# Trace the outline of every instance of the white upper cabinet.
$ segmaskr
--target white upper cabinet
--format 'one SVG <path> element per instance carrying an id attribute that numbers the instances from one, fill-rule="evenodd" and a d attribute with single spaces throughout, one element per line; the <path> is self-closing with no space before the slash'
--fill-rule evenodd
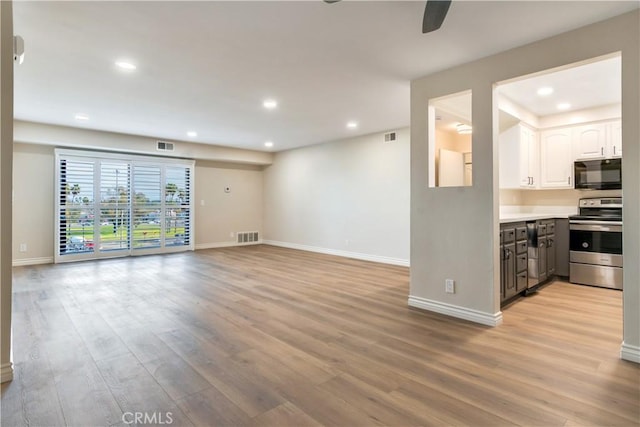
<path id="1" fill-rule="evenodd" d="M 618 157 L 622 157 L 622 145 L 621 120 L 615 120 L 615 121 L 578 126 L 573 128 L 574 159 L 577 160 L 600 159 Z"/>
<path id="2" fill-rule="evenodd" d="M 608 153 L 609 157 L 622 157 L 622 127 L 621 120 L 618 120 L 608 124 L 607 135 L 608 149 Z"/>
<path id="3" fill-rule="evenodd" d="M 521 122 L 500 133 L 499 138 L 499 170 L 500 188 L 505 189 L 569 189 L 574 188 L 574 160 L 584 160 L 622 157 L 622 142 L 621 119 L 608 121 L 536 131 Z"/>
<path id="4" fill-rule="evenodd" d="M 540 138 L 540 168 L 541 172 L 540 177 L 540 188 L 573 188 L 573 177 L 572 130 L 569 128 L 562 128 L 540 132 Z"/>
<path id="5" fill-rule="evenodd" d="M 501 133 L 499 137 L 499 168 L 500 188 L 537 188 L 538 184 L 539 156 L 537 133 L 526 126 L 522 124 L 518 124 Z"/>
<path id="6" fill-rule="evenodd" d="M 573 130 L 574 157 L 576 160 L 597 159 L 601 159 L 606 157 L 606 144 L 607 124 L 601 123 L 592 124 L 574 127 Z"/>

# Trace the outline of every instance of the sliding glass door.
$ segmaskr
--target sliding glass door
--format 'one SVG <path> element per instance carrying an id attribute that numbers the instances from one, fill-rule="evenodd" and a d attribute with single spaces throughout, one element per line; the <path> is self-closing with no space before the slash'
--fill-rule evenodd
<path id="1" fill-rule="evenodd" d="M 66 150 L 56 150 L 56 178 L 58 195 L 56 201 L 56 262 L 119 256 L 192 250 L 192 186 L 193 162 L 176 159 L 162 159 Z"/>

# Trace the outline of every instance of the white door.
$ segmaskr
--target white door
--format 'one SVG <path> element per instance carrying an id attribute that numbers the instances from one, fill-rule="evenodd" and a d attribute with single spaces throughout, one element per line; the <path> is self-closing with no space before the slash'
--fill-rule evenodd
<path id="1" fill-rule="evenodd" d="M 439 149 L 439 187 L 447 187 L 464 186 L 465 171 L 464 170 L 464 153 L 443 149 Z"/>
<path id="2" fill-rule="evenodd" d="M 464 185 L 467 186 L 472 186 L 472 153 L 470 152 L 466 152 L 468 153 L 463 153 L 464 169 Z"/>

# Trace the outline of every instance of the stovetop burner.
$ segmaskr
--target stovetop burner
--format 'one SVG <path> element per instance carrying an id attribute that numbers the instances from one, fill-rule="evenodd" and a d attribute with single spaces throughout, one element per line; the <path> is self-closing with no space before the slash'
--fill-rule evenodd
<path id="1" fill-rule="evenodd" d="M 579 200 L 579 214 L 568 217 L 570 221 L 587 221 L 610 222 L 622 222 L 622 197 L 610 197 L 608 198 L 584 198 Z"/>

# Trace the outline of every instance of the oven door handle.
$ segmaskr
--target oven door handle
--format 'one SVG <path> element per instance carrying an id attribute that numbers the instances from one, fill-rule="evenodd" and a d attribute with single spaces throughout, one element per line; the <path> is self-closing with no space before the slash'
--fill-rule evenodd
<path id="1" fill-rule="evenodd" d="M 622 223 L 618 222 L 609 222 L 601 221 L 603 222 L 591 221 L 590 222 L 584 221 L 585 222 L 577 221 L 570 221 L 570 230 L 585 231 L 615 232 L 622 232 Z"/>

